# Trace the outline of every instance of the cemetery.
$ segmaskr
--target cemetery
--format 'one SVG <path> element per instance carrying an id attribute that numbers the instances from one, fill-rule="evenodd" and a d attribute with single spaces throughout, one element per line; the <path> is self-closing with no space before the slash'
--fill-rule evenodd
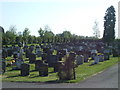
<path id="1" fill-rule="evenodd" d="M 106 48 L 105 44 L 101 41 L 81 40 L 85 43 L 81 44 L 82 43 L 76 45 L 72 43 L 61 45 L 63 44 L 49 45 L 52 47 L 48 47 L 45 42 L 41 44 L 45 47 L 41 47 L 41 45 L 28 45 L 22 46 L 22 47 L 18 45 L 12 46 L 3 46 L 2 55 L 2 73 L 3 77 L 2 79 L 3 81 L 24 82 L 79 82 L 84 79 L 90 77 L 90 76 L 99 72 L 106 69 L 114 64 L 118 63 L 119 53 L 115 48 L 114 47 L 110 48 Z M 82 48 L 82 49 L 80 48 L 81 46 Z M 89 42 L 89 46 L 88 44 Z M 38 48 L 39 46 L 39 50 Z M 66 50 L 65 48 L 66 46 Z M 112 49 L 112 53 L 111 51 Z"/>
<path id="2" fill-rule="evenodd" d="M 52 32 L 49 26 L 45 27 L 45 29 L 40 28 L 38 31 L 39 35 L 39 36 L 30 35 L 30 32 L 28 28 L 25 28 L 23 32 L 16 33 L 16 29 L 14 26 L 10 28 L 11 29 L 5 32 L 3 28 L 0 25 L 0 36 L 2 35 L 2 41 L 0 37 L 2 44 L 0 42 L 0 45 L 1 65 L 2 66 L 0 74 L 1 78 L 2 76 L 2 81 L 15 82 L 40 82 L 49 83 L 54 82 L 63 83 L 73 83 L 80 82 L 83 80 L 101 72 L 118 63 L 120 59 L 120 39 L 116 39 L 115 36 L 115 22 L 116 20 L 114 7 L 110 6 L 106 11 L 104 19 L 104 26 L 103 37 L 99 38 L 99 33 L 98 27 L 96 22 L 95 25 L 93 29 L 95 29 L 94 35 L 93 37 L 76 35 L 71 33 L 70 31 L 63 31 L 63 33 L 55 34 Z"/>

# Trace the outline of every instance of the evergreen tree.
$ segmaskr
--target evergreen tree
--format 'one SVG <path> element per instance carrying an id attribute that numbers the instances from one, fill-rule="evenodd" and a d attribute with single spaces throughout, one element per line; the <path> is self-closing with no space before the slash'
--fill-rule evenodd
<path id="1" fill-rule="evenodd" d="M 115 10 L 113 6 L 110 6 L 106 11 L 104 19 L 104 27 L 103 40 L 108 43 L 112 42 L 113 40 L 114 42 L 115 36 L 115 28 L 114 30 L 115 26 L 116 18 L 115 14 Z"/>

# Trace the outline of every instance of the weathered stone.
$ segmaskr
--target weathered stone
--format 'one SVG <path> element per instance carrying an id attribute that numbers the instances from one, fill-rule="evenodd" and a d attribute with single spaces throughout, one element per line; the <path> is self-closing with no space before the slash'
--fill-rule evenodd
<path id="1" fill-rule="evenodd" d="M 83 64 L 84 62 L 84 56 L 83 55 L 80 55 L 76 56 L 76 64 L 79 65 Z"/>

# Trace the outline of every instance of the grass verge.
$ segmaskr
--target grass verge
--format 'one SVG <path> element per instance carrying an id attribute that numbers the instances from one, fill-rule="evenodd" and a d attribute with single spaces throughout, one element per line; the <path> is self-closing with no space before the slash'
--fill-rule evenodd
<path id="1" fill-rule="evenodd" d="M 76 83 L 81 81 L 93 75 L 106 69 L 114 65 L 115 63 L 116 65 L 119 61 L 118 60 L 120 57 L 119 58 L 117 57 L 111 57 L 110 60 L 105 61 L 103 62 L 99 62 L 101 63 L 92 66 L 88 66 L 94 61 L 90 61 L 89 63 L 84 63 L 83 65 L 79 65 L 76 69 L 76 79 L 74 80 L 66 80 L 62 81 L 58 80 L 58 78 L 57 73 L 53 73 L 53 68 L 49 68 L 49 75 L 44 77 L 40 77 L 39 74 L 39 72 L 38 71 L 34 71 L 34 64 L 30 64 L 30 75 L 28 76 L 20 76 L 20 70 L 12 70 L 11 71 L 12 67 L 7 67 L 7 70 L 5 74 L 3 75 L 2 76 L 2 81 L 18 82 L 44 82 L 48 83 L 51 82 L 66 83 Z"/>

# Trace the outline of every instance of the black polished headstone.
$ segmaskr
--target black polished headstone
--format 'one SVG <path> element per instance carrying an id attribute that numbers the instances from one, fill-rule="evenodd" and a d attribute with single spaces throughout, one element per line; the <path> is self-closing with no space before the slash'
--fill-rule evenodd
<path id="1" fill-rule="evenodd" d="M 30 65 L 26 63 L 22 63 L 24 64 L 21 64 L 21 76 L 28 76 L 29 74 L 30 69 Z"/>

